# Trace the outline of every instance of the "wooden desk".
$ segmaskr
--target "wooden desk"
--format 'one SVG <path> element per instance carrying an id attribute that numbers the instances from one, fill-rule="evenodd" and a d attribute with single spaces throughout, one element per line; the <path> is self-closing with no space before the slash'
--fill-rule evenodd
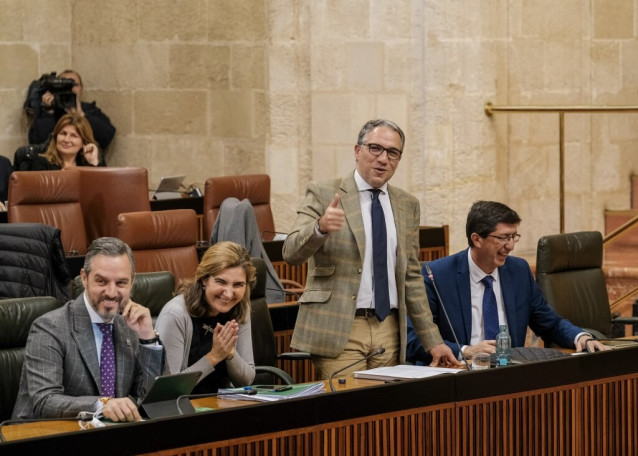
<path id="1" fill-rule="evenodd" d="M 81 449 L 95 455 L 117 454 L 192 455 L 252 454 L 329 455 L 400 455 L 541 454 L 606 455 L 635 454 L 638 440 L 638 347 L 551 360 L 546 362 L 435 377 L 428 379 L 378 385 L 274 403 L 251 404 L 192 415 L 24 440 L 0 444 L 0 454 L 72 454 Z"/>

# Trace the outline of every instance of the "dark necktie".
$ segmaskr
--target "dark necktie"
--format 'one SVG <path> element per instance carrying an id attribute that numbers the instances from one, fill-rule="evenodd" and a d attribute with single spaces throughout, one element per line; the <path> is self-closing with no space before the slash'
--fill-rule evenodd
<path id="1" fill-rule="evenodd" d="M 390 311 L 387 260 L 387 235 L 384 214 L 379 198 L 380 189 L 371 189 L 372 197 L 371 211 L 372 227 L 373 276 L 373 284 L 375 303 L 375 312 L 378 320 L 382 321 L 389 315 Z"/>
<path id="2" fill-rule="evenodd" d="M 101 355 L 100 372 L 101 378 L 102 396 L 109 397 L 115 397 L 115 356 L 112 330 L 113 324 L 97 323 L 98 326 L 102 332 L 102 340 Z"/>
<path id="3" fill-rule="evenodd" d="M 499 326 L 497 304 L 492 284 L 495 279 L 490 275 L 486 275 L 481 281 L 485 286 L 483 298 L 483 314 L 484 326 L 485 340 L 494 340 L 499 331 Z"/>

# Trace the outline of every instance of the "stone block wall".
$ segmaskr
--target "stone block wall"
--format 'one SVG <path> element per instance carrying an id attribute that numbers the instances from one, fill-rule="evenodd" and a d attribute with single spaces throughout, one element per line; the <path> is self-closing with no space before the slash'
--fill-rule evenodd
<path id="1" fill-rule="evenodd" d="M 0 0 L 0 154 L 10 156 L 26 140 L 27 120 L 21 108 L 29 82 L 46 72 L 74 68 L 83 76 L 86 101 L 96 100 L 119 130 L 106 158 L 111 166 L 145 166 L 153 186 L 164 175 L 186 174 L 188 183 L 202 186 L 208 176 L 266 172 L 271 175 L 276 227 L 280 232 L 290 229 L 307 181 L 341 176 L 354 168 L 353 146 L 360 126 L 370 118 L 387 117 L 402 125 L 407 135 L 405 154 L 392 182 L 414 193 L 422 203 L 422 224 L 450 224 L 451 251 L 465 248 L 464 219 L 473 200 L 494 199 L 510 204 L 522 216 L 522 239 L 515 251 L 532 257 L 539 235 L 559 232 L 558 171 L 558 114 L 484 114 L 486 101 L 499 105 L 638 105 L 638 43 L 636 39 L 636 0 L 453 0 L 396 0 L 389 2 L 374 0 L 70 0 Z M 603 210 L 629 207 L 629 177 L 638 171 L 638 113 L 565 115 L 566 177 L 566 230 L 604 229 Z"/>

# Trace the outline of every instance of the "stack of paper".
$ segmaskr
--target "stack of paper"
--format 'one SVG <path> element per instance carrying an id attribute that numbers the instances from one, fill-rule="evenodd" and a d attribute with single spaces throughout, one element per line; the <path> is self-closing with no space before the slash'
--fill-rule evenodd
<path id="1" fill-rule="evenodd" d="M 353 374 L 355 378 L 378 380 L 385 381 L 407 379 L 419 379 L 444 374 L 453 374 L 464 371 L 461 369 L 456 369 L 437 367 L 406 365 L 397 365 L 390 367 L 382 367 L 361 371 L 357 371 Z"/>
<path id="2" fill-rule="evenodd" d="M 223 389 L 219 391 L 221 397 L 225 399 L 229 399 L 253 401 L 261 401 L 268 402 L 289 399 L 317 394 L 325 391 L 323 382 L 317 382 L 313 383 L 309 383 L 290 385 L 272 385 L 262 386 L 258 385 L 244 388 L 239 388 Z M 257 394 L 249 394 L 256 389 Z"/>

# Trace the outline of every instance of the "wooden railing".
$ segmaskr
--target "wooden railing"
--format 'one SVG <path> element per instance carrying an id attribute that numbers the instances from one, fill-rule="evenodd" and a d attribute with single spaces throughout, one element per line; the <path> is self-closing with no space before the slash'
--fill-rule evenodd
<path id="1" fill-rule="evenodd" d="M 638 228 L 638 214 L 620 226 L 604 237 L 603 242 L 603 249 L 608 247 L 630 231 L 632 229 Z M 610 306 L 612 312 L 617 312 L 621 306 L 621 304 L 631 297 L 638 294 L 638 287 L 635 287 L 612 302 Z"/>

